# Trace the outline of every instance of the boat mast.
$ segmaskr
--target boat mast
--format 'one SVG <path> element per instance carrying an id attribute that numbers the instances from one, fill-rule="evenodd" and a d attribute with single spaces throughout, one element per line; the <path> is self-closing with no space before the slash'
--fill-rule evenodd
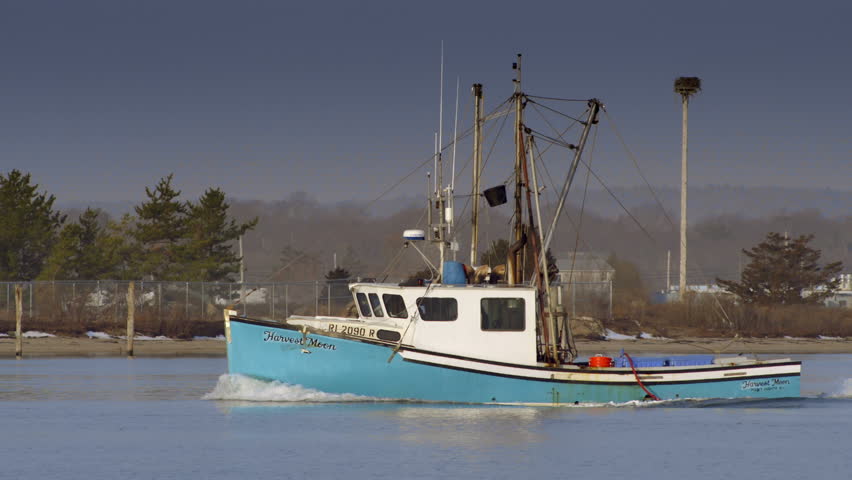
<path id="1" fill-rule="evenodd" d="M 478 231 L 478 221 L 480 197 L 481 153 L 482 137 L 482 117 L 483 95 L 482 85 L 477 83 L 472 86 L 474 98 L 474 139 L 473 167 L 472 206 L 472 234 L 470 254 L 470 266 L 477 265 Z"/>
<path id="2" fill-rule="evenodd" d="M 450 248 L 452 252 L 452 260 L 456 262 L 456 253 L 458 250 L 457 242 L 453 231 L 454 223 L 454 214 L 455 210 L 454 205 L 455 200 L 454 198 L 456 163 L 456 154 L 458 139 L 458 122 L 459 90 L 460 80 L 457 76 L 456 94 L 454 120 L 452 157 L 451 166 L 451 180 L 447 188 L 446 193 L 447 206 L 446 210 L 447 224 L 447 237 L 451 240 L 450 244 Z"/>
<path id="3" fill-rule="evenodd" d="M 572 183 L 591 128 L 597 121 L 597 115 L 601 106 L 600 101 L 596 99 L 589 100 L 589 115 L 584 123 L 584 128 L 578 144 L 575 148 L 575 155 L 567 176 L 562 188 L 555 212 L 549 229 L 541 247 L 541 252 L 546 252 L 551 242 L 566 199 Z M 570 326 L 570 321 L 566 315 L 562 329 L 565 333 L 567 343 L 566 347 L 567 361 L 572 362 L 577 355 L 577 352 Z M 546 261 L 546 254 L 543 253 L 539 262 L 539 268 L 546 270 L 547 266 Z M 548 305 L 551 304 L 549 285 L 547 290 L 547 297 Z M 555 320 L 551 314 L 551 321 L 555 323 Z"/>
<path id="4" fill-rule="evenodd" d="M 542 324 L 546 326 L 544 331 L 550 334 L 545 336 L 546 344 L 545 351 L 549 351 L 549 357 L 554 364 L 560 364 L 559 351 L 560 333 L 557 327 L 550 291 L 549 266 L 546 260 L 546 251 L 538 249 L 538 255 L 544 260 L 539 263 L 539 258 L 535 258 L 538 271 L 537 279 L 540 298 L 540 313 L 542 320 Z M 535 211 L 538 229 L 532 233 L 538 245 L 543 245 L 544 241 L 542 227 L 540 201 L 535 157 L 534 138 L 530 136 L 528 140 L 528 156 L 532 172 L 532 190 L 528 187 L 528 207 L 532 209 L 529 198 L 530 191 L 534 194 Z M 530 221 L 532 224 L 532 212 L 530 212 Z M 544 268 L 539 267 L 544 264 Z"/>
<path id="5" fill-rule="evenodd" d="M 589 133 L 593 124 L 597 123 L 597 115 L 601 105 L 600 101 L 596 99 L 589 100 L 589 113 L 586 121 L 582 122 L 584 126 L 578 145 L 573 147 L 575 150 L 575 155 L 567 176 L 560 193 L 559 201 L 544 242 L 542 246 L 543 252 L 548 249 L 553 236 L 566 199 L 572 183 Z"/>
<path id="6" fill-rule="evenodd" d="M 521 174 L 521 158 L 523 154 L 523 95 L 521 87 L 522 74 L 521 63 L 522 55 L 517 53 L 517 62 L 512 65 L 516 72 L 516 78 L 514 82 L 515 89 L 514 93 L 515 101 L 515 134 L 514 138 L 515 144 L 515 190 L 514 195 L 515 199 L 514 218 L 514 241 L 517 245 L 522 242 L 524 231 L 522 216 L 522 194 L 523 182 Z M 509 284 L 523 283 L 523 254 L 520 248 L 514 254 L 514 263 L 515 267 L 512 272 L 507 270 Z"/>
<path id="7" fill-rule="evenodd" d="M 436 177 L 435 186 L 436 204 L 438 212 L 437 224 L 433 226 L 434 234 L 434 241 L 438 242 L 440 255 L 439 270 L 439 274 L 440 282 L 443 283 L 444 264 L 446 240 L 445 229 L 446 225 L 442 163 L 442 156 L 443 142 L 442 138 L 443 122 L 443 91 L 444 59 L 443 42 L 442 40 L 441 48 L 440 84 L 439 93 L 439 128 L 437 136 L 436 153 Z"/>

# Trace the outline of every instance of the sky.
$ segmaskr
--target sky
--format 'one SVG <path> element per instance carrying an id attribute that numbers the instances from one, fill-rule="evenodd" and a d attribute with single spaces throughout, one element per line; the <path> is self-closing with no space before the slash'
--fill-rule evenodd
<path id="1" fill-rule="evenodd" d="M 671 84 L 679 76 L 700 76 L 705 89 L 690 102 L 690 184 L 852 189 L 852 64 L 850 60 L 852 4 L 848 2 L 728 1 L 705 2 L 611 1 L 585 2 L 344 2 L 240 1 L 4 0 L 0 6 L 0 174 L 20 168 L 61 202 L 142 201 L 144 189 L 170 173 L 186 197 L 197 197 L 208 187 L 221 187 L 231 197 L 277 201 L 301 190 L 328 202 L 371 201 L 431 155 L 438 122 L 441 43 L 444 47 L 444 140 L 451 138 L 456 81 L 461 84 L 460 130 L 472 119 L 471 83 L 483 83 L 488 111 L 511 94 L 515 54 L 523 53 L 523 90 L 533 95 L 600 99 L 652 184 L 674 186 L 679 183 L 681 108 Z M 633 186 L 643 182 L 610 131 L 600 137 L 594 169 L 611 186 Z M 404 196 L 425 191 L 424 169 L 387 196 Z M 470 156 L 470 143 L 459 143 L 459 163 Z M 483 183 L 504 177 L 505 163 Z M 556 170 L 567 162 L 567 155 L 553 159 Z M 511 158 L 508 152 L 495 156 L 494 164 Z"/>

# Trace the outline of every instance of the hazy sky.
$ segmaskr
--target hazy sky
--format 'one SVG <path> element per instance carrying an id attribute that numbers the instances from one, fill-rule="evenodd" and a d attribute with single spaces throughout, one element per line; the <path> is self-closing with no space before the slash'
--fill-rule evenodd
<path id="1" fill-rule="evenodd" d="M 209 186 L 222 186 L 230 196 L 273 200 L 302 189 L 329 201 L 369 200 L 431 154 L 437 124 L 440 44 L 445 43 L 445 139 L 451 132 L 456 76 L 462 84 L 462 120 L 471 119 L 470 83 L 483 82 L 488 109 L 511 94 L 514 55 L 524 53 L 524 90 L 541 95 L 602 99 L 654 184 L 676 185 L 679 179 L 680 102 L 671 89 L 678 75 L 701 76 L 706 89 L 691 103 L 691 183 L 700 184 L 771 185 L 852 189 L 852 35 L 850 2 L 719 1 L 711 2 L 407 2 L 188 1 L 70 1 L 4 0 L 0 12 L 0 171 L 24 170 L 62 202 L 140 200 L 145 186 L 174 171 L 176 185 L 191 197 Z M 618 149 L 601 147 L 600 174 L 612 185 L 632 185 L 641 182 Z M 403 187 L 420 193 L 425 180 L 419 174 Z M 460 157 L 470 156 L 467 143 Z"/>

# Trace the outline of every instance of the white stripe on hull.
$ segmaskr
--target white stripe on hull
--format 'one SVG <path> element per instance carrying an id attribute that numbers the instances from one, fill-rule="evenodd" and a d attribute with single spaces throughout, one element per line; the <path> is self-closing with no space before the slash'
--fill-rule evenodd
<path id="1" fill-rule="evenodd" d="M 577 367 L 568 367 L 561 371 L 534 369 L 517 366 L 498 365 L 467 359 L 460 359 L 416 351 L 403 350 L 399 354 L 408 360 L 492 374 L 527 378 L 531 380 L 546 380 L 611 383 L 635 384 L 636 380 L 630 368 L 607 368 L 605 372 L 597 369 L 581 369 Z M 738 368 L 717 369 L 721 366 L 661 367 L 637 369 L 641 380 L 649 384 L 716 380 L 723 381 L 768 376 L 799 375 L 801 370 L 800 365 L 776 365 L 784 362 L 767 362 L 744 365 Z M 665 370 L 676 370 L 681 373 L 670 373 Z"/>

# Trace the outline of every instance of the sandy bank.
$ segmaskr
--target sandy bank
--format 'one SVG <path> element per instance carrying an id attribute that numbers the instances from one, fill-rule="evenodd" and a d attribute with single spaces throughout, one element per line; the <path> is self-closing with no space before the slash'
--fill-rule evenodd
<path id="1" fill-rule="evenodd" d="M 60 356 L 126 356 L 126 341 L 117 339 L 92 339 L 85 337 L 52 337 L 48 338 L 23 338 L 23 357 Z M 225 342 L 221 340 L 136 340 L 134 344 L 134 356 L 224 356 L 226 351 Z M 14 357 L 15 351 L 15 340 L 11 338 L 1 338 L 0 343 L 0 357 Z"/>
<path id="2" fill-rule="evenodd" d="M 712 353 L 735 354 L 824 354 L 837 353 L 852 354 L 852 340 L 806 339 L 738 339 L 733 341 L 727 339 L 685 338 L 676 340 L 638 340 L 578 341 L 577 345 L 582 357 L 598 354 L 617 355 L 623 349 L 629 353 L 636 354 L 662 353 L 669 354 L 703 354 Z M 126 356 L 125 340 L 58 337 L 48 338 L 24 338 L 23 351 L 25 357 L 54 356 Z M 227 349 L 223 340 L 165 340 L 137 341 L 134 345 L 135 356 L 224 356 Z M 14 357 L 15 344 L 13 338 L 0 338 L 0 357 Z"/>

